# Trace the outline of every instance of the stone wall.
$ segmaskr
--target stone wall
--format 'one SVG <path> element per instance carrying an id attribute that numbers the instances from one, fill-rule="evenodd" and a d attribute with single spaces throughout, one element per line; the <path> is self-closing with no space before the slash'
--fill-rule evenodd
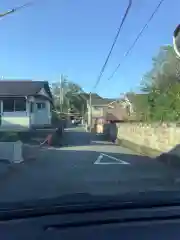
<path id="1" fill-rule="evenodd" d="M 180 144 L 180 127 L 175 124 L 154 124 L 134 123 L 119 123 L 121 124 L 117 124 L 118 128 L 118 139 L 122 140 L 126 140 L 128 142 L 133 143 L 137 145 L 144 146 L 149 148 L 155 150 L 160 153 L 165 152 L 167 152 L 173 148 L 178 144 Z"/>

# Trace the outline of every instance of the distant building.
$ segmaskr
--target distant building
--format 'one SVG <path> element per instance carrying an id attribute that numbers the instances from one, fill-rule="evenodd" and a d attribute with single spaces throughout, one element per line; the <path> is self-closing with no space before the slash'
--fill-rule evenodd
<path id="1" fill-rule="evenodd" d="M 119 103 L 119 99 L 115 99 L 103 98 L 96 94 L 92 94 L 91 97 L 91 107 L 89 98 L 87 101 L 88 117 L 88 123 L 91 123 L 92 127 L 93 127 L 96 121 L 96 119 L 101 118 L 102 118 L 106 121 L 114 120 L 115 121 L 121 121 L 127 119 L 127 114 L 128 116 L 126 105 L 125 107 L 121 104 Z"/>

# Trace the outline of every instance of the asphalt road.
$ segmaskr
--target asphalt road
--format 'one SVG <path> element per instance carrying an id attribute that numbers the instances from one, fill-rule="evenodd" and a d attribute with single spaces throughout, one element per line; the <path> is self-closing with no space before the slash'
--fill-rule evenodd
<path id="1" fill-rule="evenodd" d="M 36 152 L 36 160 L 27 161 L 23 164 L 19 165 L 9 173 L 9 175 L 0 180 L 0 201 L 10 202 L 32 200 L 58 197 L 65 194 L 80 193 L 89 193 L 93 195 L 115 195 L 120 193 L 136 191 L 163 190 L 165 189 L 170 190 L 179 189 L 179 175 L 162 163 L 148 157 L 138 155 L 128 149 L 103 141 L 100 136 L 96 136 L 90 133 L 85 132 L 83 128 L 71 128 L 65 130 L 64 137 L 64 146 L 60 148 L 43 148 L 38 151 L 32 148 L 32 153 Z"/>

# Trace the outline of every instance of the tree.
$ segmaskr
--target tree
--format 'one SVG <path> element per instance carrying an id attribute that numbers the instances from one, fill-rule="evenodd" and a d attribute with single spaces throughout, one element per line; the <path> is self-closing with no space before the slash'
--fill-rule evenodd
<path id="1" fill-rule="evenodd" d="M 180 79 L 180 63 L 179 59 L 177 59 L 172 46 L 164 46 L 166 47 L 161 47 L 157 56 L 152 59 L 152 69 L 147 73 L 145 75 L 142 82 L 141 86 L 143 91 L 148 92 L 153 88 L 155 87 L 160 89 L 165 88 L 169 83 L 173 83 L 179 81 Z M 171 81 L 169 80 L 171 77 Z"/>
<path id="2" fill-rule="evenodd" d="M 52 84 L 52 92 L 54 97 L 55 105 L 58 110 L 61 110 L 61 106 L 59 105 L 62 105 L 62 111 L 66 113 L 70 110 L 77 113 L 84 115 L 84 114 L 86 110 L 86 98 L 83 98 L 84 91 L 82 89 L 79 85 L 73 82 L 68 80 L 67 78 L 63 78 L 62 82 L 57 82 Z"/>
<path id="3" fill-rule="evenodd" d="M 161 47 L 157 56 L 151 60 L 153 61 L 152 68 L 144 77 L 141 86 L 141 90 L 148 95 L 147 96 L 146 117 L 147 118 L 154 121 L 176 121 L 180 119 L 180 100 L 179 96 L 180 88 L 180 61 L 177 59 L 172 46 Z"/>

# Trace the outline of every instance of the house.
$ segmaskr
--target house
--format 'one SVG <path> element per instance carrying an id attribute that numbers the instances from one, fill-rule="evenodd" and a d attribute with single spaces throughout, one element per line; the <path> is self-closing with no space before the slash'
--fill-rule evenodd
<path id="1" fill-rule="evenodd" d="M 120 104 L 118 99 L 107 98 L 103 98 L 99 96 L 100 95 L 94 93 L 94 94 L 91 95 L 91 105 L 90 107 L 90 102 L 88 99 L 87 106 L 88 112 L 89 114 L 88 123 L 91 123 L 92 126 L 94 126 L 95 120 L 98 118 L 102 118 L 106 121 L 114 120 L 118 122 L 118 121 L 122 121 L 126 119 L 127 119 L 127 109 L 121 104 Z"/>
<path id="2" fill-rule="evenodd" d="M 88 120 L 88 125 L 89 125 L 93 126 L 95 122 L 96 119 L 99 118 L 103 118 L 104 116 L 104 109 L 107 105 L 108 107 L 109 101 L 110 103 L 109 99 L 105 99 L 101 97 L 97 94 L 96 93 L 92 93 L 91 96 L 91 102 L 90 104 L 90 99 L 87 100 L 87 104 Z"/>
<path id="3" fill-rule="evenodd" d="M 32 127 L 50 125 L 52 116 L 51 112 L 51 108 L 53 101 L 52 95 L 49 86 L 48 82 L 42 81 L 15 81 L 17 80 L 11 81 L 6 81 L 2 80 L 4 81 L 0 81 L 0 129 L 29 129 Z"/>
<path id="4" fill-rule="evenodd" d="M 114 101 L 108 104 L 109 105 L 104 108 L 104 117 L 106 121 L 110 121 L 112 120 L 118 122 L 127 120 L 129 116 L 129 112 L 127 106 L 125 106 L 120 102 L 122 101 L 117 100 L 115 101 Z"/>
<path id="5" fill-rule="evenodd" d="M 136 120 L 142 119 L 138 109 L 142 109 L 146 107 L 147 95 L 148 94 L 140 93 L 128 93 L 124 94 L 121 98 L 117 99 L 102 98 L 102 97 L 95 93 L 94 93 L 92 94 L 91 95 L 91 104 L 90 106 L 90 101 L 89 94 L 85 97 L 87 97 L 87 103 L 88 121 L 88 125 L 92 125 L 93 126 L 96 119 L 99 118 L 103 118 L 107 121 L 113 120 L 119 122 L 117 121 Z"/>
<path id="6" fill-rule="evenodd" d="M 124 94 L 121 98 L 117 99 L 102 98 L 102 97 L 97 94 L 93 93 L 95 94 L 91 94 L 91 104 L 92 106 L 90 108 L 90 102 L 89 97 L 87 101 L 88 117 L 88 124 L 94 126 L 95 119 L 99 118 L 103 118 L 107 121 L 113 120 L 117 122 L 122 121 L 131 120 L 133 121 L 140 120 L 142 117 L 139 111 L 140 110 L 144 109 L 147 105 L 146 104 L 148 95 L 144 93 L 128 93 Z"/>
<path id="7" fill-rule="evenodd" d="M 129 119 L 132 120 L 141 120 L 142 118 L 142 113 L 147 111 L 148 94 L 146 93 L 127 93 L 122 99 L 121 101 L 123 105 L 127 110 L 128 108 L 129 114 Z"/>

